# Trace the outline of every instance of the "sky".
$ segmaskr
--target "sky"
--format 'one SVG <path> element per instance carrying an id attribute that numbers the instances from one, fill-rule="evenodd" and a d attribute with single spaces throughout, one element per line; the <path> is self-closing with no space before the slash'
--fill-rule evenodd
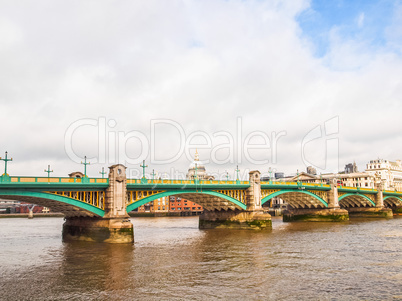
<path id="1" fill-rule="evenodd" d="M 269 171 L 293 174 L 311 165 L 320 173 L 341 171 L 347 163 L 355 162 L 362 171 L 368 161 L 380 158 L 394 161 L 402 157 L 402 0 L 317 1 L 313 0 L 231 1 L 209 0 L 135 1 L 0 1 L 0 157 L 7 151 L 14 160 L 8 164 L 8 173 L 13 176 L 46 176 L 45 169 L 50 165 L 54 176 L 62 177 L 74 171 L 84 171 L 81 161 L 88 156 L 88 177 L 99 177 L 101 169 L 119 163 L 126 165 L 130 177 L 141 177 L 140 163 L 145 159 L 147 177 L 154 169 L 157 176 L 176 178 L 185 175 L 196 149 L 208 172 L 219 178 L 225 177 L 226 171 L 232 179 L 238 164 L 242 179 L 247 179 L 247 171 L 256 169 L 265 175 Z"/>

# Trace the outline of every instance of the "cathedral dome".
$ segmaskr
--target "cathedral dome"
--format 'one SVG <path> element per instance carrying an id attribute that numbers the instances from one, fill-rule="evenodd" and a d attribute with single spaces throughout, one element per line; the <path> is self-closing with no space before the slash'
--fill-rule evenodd
<path id="1" fill-rule="evenodd" d="M 193 179 L 196 177 L 199 179 L 206 179 L 210 177 L 206 174 L 206 170 L 204 164 L 199 159 L 198 151 L 196 151 L 195 156 L 193 162 L 190 163 L 187 175 L 187 179 Z"/>

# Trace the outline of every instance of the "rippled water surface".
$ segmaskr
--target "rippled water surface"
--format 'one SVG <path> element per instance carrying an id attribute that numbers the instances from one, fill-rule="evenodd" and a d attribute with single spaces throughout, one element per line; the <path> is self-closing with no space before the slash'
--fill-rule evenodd
<path id="1" fill-rule="evenodd" d="M 178 217 L 174 218 L 140 218 L 132 219 L 135 231 L 135 245 L 114 245 L 91 243 L 61 243 L 62 218 L 11 219 L 0 219 L 0 300 L 107 300 L 158 299 L 165 300 L 180 299 L 203 300 L 223 299 L 244 300 L 402 300 L 402 217 L 389 220 L 359 220 L 346 223 L 284 223 L 279 219 L 273 219 L 273 230 L 267 233 L 227 230 L 198 230 L 198 217 Z"/>

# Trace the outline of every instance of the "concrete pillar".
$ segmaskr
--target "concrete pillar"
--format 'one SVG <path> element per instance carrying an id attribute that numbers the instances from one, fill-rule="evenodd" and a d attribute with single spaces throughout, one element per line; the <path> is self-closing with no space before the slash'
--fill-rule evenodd
<path id="1" fill-rule="evenodd" d="M 133 243 L 134 239 L 133 234 L 133 226 L 126 211 L 126 201 L 127 197 L 126 184 L 126 166 L 119 164 L 109 167 L 109 186 L 106 191 L 105 206 L 105 214 L 103 218 L 75 217 L 67 218 L 63 226 L 63 240 L 78 240 L 113 243 Z"/>
<path id="2" fill-rule="evenodd" d="M 33 208 L 27 208 L 29 209 L 28 218 L 29 219 L 33 219 L 34 215 L 33 214 Z"/>
<path id="3" fill-rule="evenodd" d="M 245 203 L 247 207 L 246 210 L 236 210 L 220 211 L 216 210 L 210 211 L 205 210 L 199 217 L 199 228 L 203 229 L 224 228 L 233 229 L 269 230 L 272 229 L 271 215 L 266 212 L 262 207 L 261 202 L 261 196 L 260 171 L 253 171 L 249 173 L 250 186 L 246 192 L 246 198 Z"/>
<path id="4" fill-rule="evenodd" d="M 127 189 L 126 166 L 119 164 L 109 167 L 109 186 L 106 191 L 105 208 L 105 214 L 104 218 L 128 218 L 129 216 L 126 211 Z"/>
<path id="5" fill-rule="evenodd" d="M 261 199 L 261 189 L 260 176 L 260 172 L 258 171 L 253 171 L 249 172 L 249 179 L 250 187 L 247 189 L 246 194 L 246 200 L 247 210 L 262 210 Z"/>
<path id="6" fill-rule="evenodd" d="M 375 196 L 375 200 L 376 208 L 384 208 L 383 192 L 384 186 L 384 182 L 381 180 L 375 182 L 375 188 L 377 189 L 377 193 Z"/>
<path id="7" fill-rule="evenodd" d="M 332 181 L 330 185 L 331 188 L 332 189 L 327 192 L 327 196 L 328 208 L 331 209 L 338 209 L 340 208 L 339 204 L 338 195 L 337 181 L 335 178 L 334 181 Z"/>

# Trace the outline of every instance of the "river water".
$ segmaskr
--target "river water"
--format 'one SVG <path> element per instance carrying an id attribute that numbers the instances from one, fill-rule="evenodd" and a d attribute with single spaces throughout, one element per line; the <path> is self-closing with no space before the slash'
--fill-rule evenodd
<path id="1" fill-rule="evenodd" d="M 402 218 L 387 220 L 358 220 L 342 223 L 284 223 L 278 218 L 273 218 L 273 230 L 267 233 L 248 231 L 220 230 L 198 230 L 198 217 L 168 217 L 164 218 L 134 218 L 135 245 L 116 245 L 80 242 L 74 243 L 63 243 L 61 239 L 62 218 L 10 219 L 0 219 L 0 300 L 131 300 L 135 299 L 152 300 L 314 300 L 402 300 Z"/>

